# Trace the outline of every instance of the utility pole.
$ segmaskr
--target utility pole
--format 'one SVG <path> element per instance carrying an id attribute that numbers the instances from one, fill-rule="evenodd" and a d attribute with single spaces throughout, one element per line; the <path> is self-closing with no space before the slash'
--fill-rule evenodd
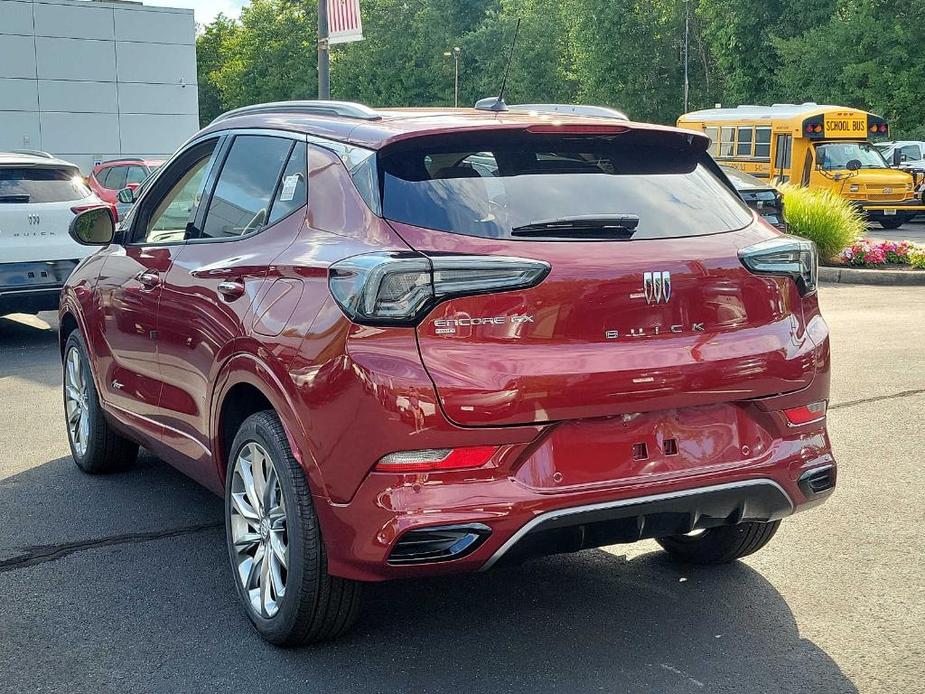
<path id="1" fill-rule="evenodd" d="M 450 51 L 444 52 L 444 57 L 453 57 L 454 61 L 454 107 L 458 108 L 459 100 L 459 60 L 461 51 L 460 47 L 454 47 L 450 53 Z"/>
<path id="2" fill-rule="evenodd" d="M 690 82 L 687 77 L 687 60 L 688 50 L 690 46 L 690 13 L 688 0 L 684 0 L 684 113 L 688 112 L 688 96 L 690 92 Z"/>
<path id="3" fill-rule="evenodd" d="M 329 32 L 327 10 L 327 0 L 318 0 L 317 7 L 318 29 L 318 99 L 326 100 L 330 98 L 329 65 Z"/>

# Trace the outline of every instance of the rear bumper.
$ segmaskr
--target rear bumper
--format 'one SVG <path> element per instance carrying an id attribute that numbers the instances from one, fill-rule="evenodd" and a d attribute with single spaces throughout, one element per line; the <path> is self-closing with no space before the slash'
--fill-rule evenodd
<path id="1" fill-rule="evenodd" d="M 47 310 L 54 310 L 58 309 L 60 290 L 79 261 L 74 259 L 70 260 L 36 261 L 17 263 L 0 263 L 0 315 L 13 312 L 22 312 L 31 313 Z"/>
<path id="2" fill-rule="evenodd" d="M 813 434 L 801 434 L 788 441 L 778 441 L 771 455 L 719 469 L 705 470 L 686 475 L 652 475 L 611 482 L 608 486 L 556 492 L 529 487 L 515 477 L 501 474 L 474 480 L 476 473 L 394 475 L 373 472 L 349 504 L 332 504 L 319 498 L 315 500 L 326 536 L 330 572 L 360 581 L 478 571 L 527 556 L 557 553 L 671 535 L 747 521 L 775 521 L 824 502 L 835 488 L 836 468 L 824 429 Z"/>

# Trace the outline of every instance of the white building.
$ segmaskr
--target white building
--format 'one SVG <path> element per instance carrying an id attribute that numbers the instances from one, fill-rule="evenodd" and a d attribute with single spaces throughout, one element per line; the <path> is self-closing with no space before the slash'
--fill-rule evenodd
<path id="1" fill-rule="evenodd" d="M 0 0 L 0 150 L 25 149 L 43 150 L 76 163 L 88 172 L 94 161 L 126 156 L 163 158 L 199 129 L 194 17 L 192 10 L 146 6 L 136 2 L 84 0 Z"/>

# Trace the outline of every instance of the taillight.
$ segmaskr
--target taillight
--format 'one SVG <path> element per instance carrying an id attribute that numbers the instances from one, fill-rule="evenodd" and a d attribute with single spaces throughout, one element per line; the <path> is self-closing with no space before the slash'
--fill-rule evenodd
<path id="1" fill-rule="evenodd" d="M 438 302 L 450 297 L 512 290 L 532 287 L 542 281 L 551 269 L 547 262 L 511 257 L 471 255 L 441 255 L 427 256 L 410 252 L 394 252 L 359 255 L 334 263 L 329 271 L 329 284 L 332 295 L 346 315 L 354 322 L 367 325 L 414 325 Z"/>
<path id="2" fill-rule="evenodd" d="M 806 405 L 784 409 L 783 412 L 790 426 L 799 426 L 822 420 L 826 417 L 827 401 L 819 401 Z"/>
<path id="3" fill-rule="evenodd" d="M 91 203 L 89 204 L 73 206 L 69 209 L 76 215 L 88 210 L 103 207 L 107 207 L 114 222 L 118 222 L 118 214 L 115 205 L 106 203 Z"/>
<path id="4" fill-rule="evenodd" d="M 441 471 L 480 468 L 487 464 L 497 449 L 495 446 L 477 446 L 452 449 L 429 449 L 398 452 L 387 455 L 380 459 L 376 465 L 376 471 L 395 472 L 418 472 Z"/>
<path id="5" fill-rule="evenodd" d="M 739 250 L 738 256 L 744 265 L 751 273 L 791 277 L 797 285 L 799 292 L 803 297 L 816 291 L 818 267 L 817 251 L 814 243 L 810 240 L 788 235 L 782 235 Z"/>

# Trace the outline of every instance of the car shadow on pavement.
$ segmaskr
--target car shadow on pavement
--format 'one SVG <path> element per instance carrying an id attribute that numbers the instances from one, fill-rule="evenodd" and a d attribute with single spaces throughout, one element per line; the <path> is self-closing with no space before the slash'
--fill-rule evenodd
<path id="1" fill-rule="evenodd" d="M 56 386 L 60 384 L 60 362 L 57 350 L 57 320 L 55 314 L 44 313 L 37 316 L 0 316 L 0 377 L 17 376 L 43 385 Z"/>
<path id="2" fill-rule="evenodd" d="M 743 562 L 719 567 L 692 567 L 671 562 L 661 551 L 622 556 L 618 547 L 536 560 L 482 574 L 375 584 L 366 587 L 363 613 L 354 630 L 337 642 L 290 650 L 277 649 L 260 641 L 237 604 L 224 547 L 221 500 L 148 455 L 129 471 L 96 479 L 80 474 L 68 458 L 55 460 L 0 481 L 0 518 L 6 531 L 0 560 L 33 545 L 117 537 L 118 543 L 87 546 L 67 555 L 0 570 L 0 606 L 2 610 L 0 670 L 10 672 L 9 685 L 75 691 L 214 691 L 270 687 L 273 691 L 452 692 L 852 692 L 857 690 L 823 649 L 801 636 L 791 610 L 772 584 Z M 787 552 L 773 544 L 764 551 Z M 156 533 L 186 527 L 189 532 Z"/>

